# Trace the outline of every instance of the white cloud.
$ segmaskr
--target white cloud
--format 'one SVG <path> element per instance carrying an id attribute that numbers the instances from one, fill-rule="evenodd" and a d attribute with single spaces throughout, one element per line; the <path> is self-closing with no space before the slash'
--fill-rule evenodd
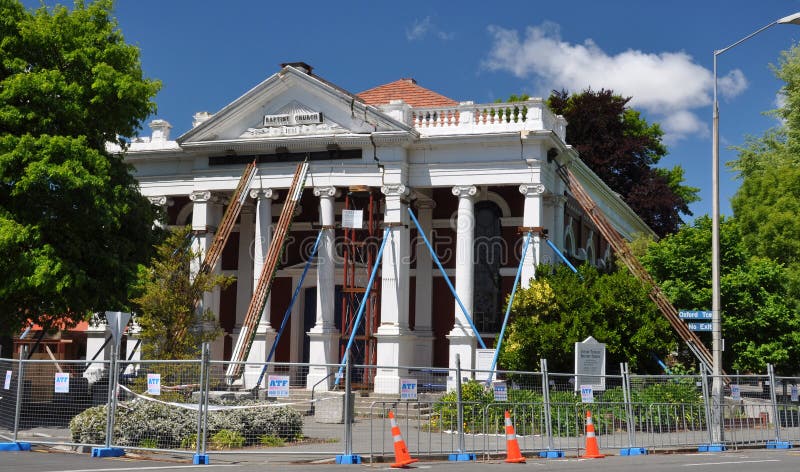
<path id="1" fill-rule="evenodd" d="M 430 17 L 426 17 L 421 20 L 415 20 L 411 28 L 406 30 L 406 37 L 409 41 L 420 40 L 428 33 L 432 26 L 431 22 Z"/>
<path id="2" fill-rule="evenodd" d="M 451 32 L 446 32 L 436 27 L 429 16 L 422 19 L 416 19 L 410 28 L 406 29 L 406 37 L 408 41 L 418 41 L 424 39 L 429 33 L 444 41 L 455 39 L 455 33 Z"/>
<path id="3" fill-rule="evenodd" d="M 710 104 L 713 81 L 712 71 L 696 63 L 691 56 L 683 52 L 648 53 L 638 50 L 630 49 L 611 55 L 602 50 L 593 40 L 589 39 L 578 45 L 561 40 L 559 25 L 552 23 L 545 23 L 539 26 L 528 27 L 522 39 L 517 31 L 495 26 L 488 27 L 494 44 L 483 65 L 492 70 L 505 70 L 518 77 L 534 79 L 541 93 L 546 94 L 551 90 L 564 88 L 572 92 L 578 92 L 590 87 L 595 90 L 610 89 L 619 94 L 632 97 L 630 105 L 645 111 L 661 123 L 668 141 L 675 142 L 689 134 L 708 134 L 708 128 L 693 110 Z M 748 85 L 742 72 L 738 69 L 719 79 L 718 83 L 720 95 L 729 98 L 740 94 Z"/>

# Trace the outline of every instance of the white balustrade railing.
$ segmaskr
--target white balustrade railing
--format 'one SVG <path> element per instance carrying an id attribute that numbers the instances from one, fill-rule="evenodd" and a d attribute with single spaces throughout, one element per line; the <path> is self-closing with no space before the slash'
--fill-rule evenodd
<path id="1" fill-rule="evenodd" d="M 542 100 L 528 100 L 519 102 L 503 103 L 477 104 L 465 102 L 455 106 L 414 108 L 410 109 L 410 116 L 411 124 L 424 135 L 467 134 L 485 132 L 521 131 L 530 131 L 549 130 L 555 132 L 561 139 L 565 139 L 566 121 L 562 116 L 554 115 L 545 105 Z"/>

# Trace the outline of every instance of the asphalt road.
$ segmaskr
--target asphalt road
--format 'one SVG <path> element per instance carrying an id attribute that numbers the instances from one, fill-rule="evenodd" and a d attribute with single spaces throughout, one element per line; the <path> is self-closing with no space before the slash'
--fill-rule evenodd
<path id="1" fill-rule="evenodd" d="M 435 472 L 463 472 L 495 470 L 508 472 L 514 470 L 571 472 L 576 471 L 599 472 L 698 472 L 704 471 L 717 472 L 795 472 L 800 470 L 800 451 L 746 450 L 746 451 L 705 454 L 652 454 L 647 456 L 627 457 L 612 456 L 602 459 L 561 459 L 555 460 L 531 459 L 525 464 L 506 464 L 501 461 L 480 462 L 417 462 L 412 469 Z M 166 457 L 150 456 L 149 460 L 143 457 L 93 458 L 86 454 L 69 453 L 37 448 L 31 452 L 0 452 L 0 471 L 29 472 L 104 472 L 147 471 L 207 471 L 258 472 L 283 469 L 298 472 L 328 470 L 342 471 L 391 470 L 389 464 L 339 465 L 328 463 L 289 463 L 259 456 L 237 456 L 211 457 L 211 464 L 195 466 L 186 460 Z"/>

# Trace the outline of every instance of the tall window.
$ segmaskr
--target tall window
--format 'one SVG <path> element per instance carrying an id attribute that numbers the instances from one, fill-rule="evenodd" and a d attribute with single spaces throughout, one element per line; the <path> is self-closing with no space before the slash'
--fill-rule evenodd
<path id="1" fill-rule="evenodd" d="M 475 222 L 474 234 L 475 238 L 475 253 L 473 315 L 476 328 L 481 332 L 499 332 L 501 324 L 501 284 L 500 269 L 503 263 L 504 247 L 500 218 L 502 214 L 498 205 L 490 201 L 481 201 L 474 206 Z"/>

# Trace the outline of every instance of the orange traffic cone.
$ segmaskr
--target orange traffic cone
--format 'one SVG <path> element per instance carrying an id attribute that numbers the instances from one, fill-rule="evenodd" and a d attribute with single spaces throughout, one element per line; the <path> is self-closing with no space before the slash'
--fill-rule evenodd
<path id="1" fill-rule="evenodd" d="M 411 458 L 398 426 L 393 412 L 390 409 L 389 414 L 391 429 L 391 433 L 394 441 L 395 459 L 395 463 L 391 464 L 391 468 L 403 468 L 410 464 L 418 461 L 418 459 Z"/>
<path id="2" fill-rule="evenodd" d="M 603 458 L 606 456 L 600 453 L 591 414 L 591 411 L 587 410 L 586 425 L 586 453 L 580 457 L 587 458 Z"/>
<path id="3" fill-rule="evenodd" d="M 507 457 L 505 462 L 510 463 L 525 463 L 526 459 L 522 456 L 518 442 L 516 438 L 514 427 L 511 420 L 509 411 L 505 410 L 505 428 L 507 447 Z"/>

